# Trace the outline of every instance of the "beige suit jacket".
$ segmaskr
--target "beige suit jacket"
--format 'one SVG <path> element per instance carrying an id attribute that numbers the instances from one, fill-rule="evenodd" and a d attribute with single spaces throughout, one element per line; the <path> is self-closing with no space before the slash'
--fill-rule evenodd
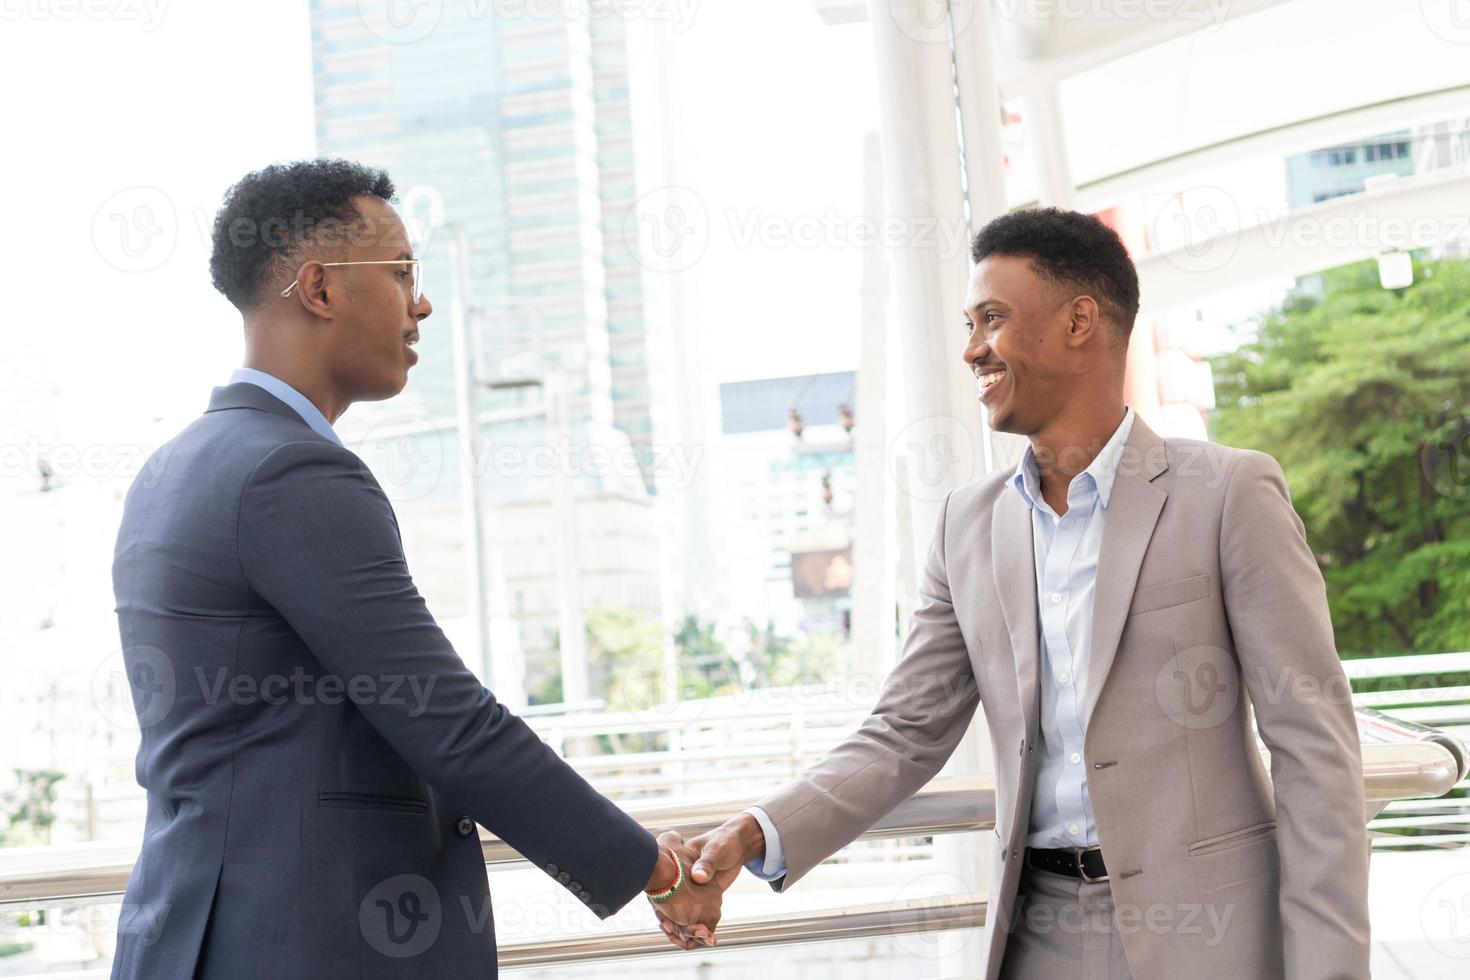
<path id="1" fill-rule="evenodd" d="M 1355 980 L 1368 977 L 1367 844 L 1359 741 L 1346 680 L 1336 651 L 1323 582 L 1277 461 L 1266 454 L 1187 439 L 1161 438 L 1136 417 L 1112 489 L 1098 563 L 1086 696 L 1085 760 L 1089 792 L 1129 964 L 1136 979 Z M 985 939 L 988 980 L 996 979 L 1017 911 L 1016 898 L 1038 760 L 1039 629 L 1030 512 L 1000 471 L 947 495 L 927 559 L 901 662 L 886 681 L 875 709 L 859 730 L 796 780 L 760 802 L 781 835 L 789 873 L 773 887 L 788 888 L 929 781 L 943 767 L 982 702 L 995 756 L 996 825 Z M 1270 753 L 1269 775 L 1253 738 L 1252 713 Z"/>

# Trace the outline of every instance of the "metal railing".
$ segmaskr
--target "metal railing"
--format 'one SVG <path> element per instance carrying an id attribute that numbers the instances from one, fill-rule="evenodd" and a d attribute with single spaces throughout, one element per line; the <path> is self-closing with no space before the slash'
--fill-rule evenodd
<path id="1" fill-rule="evenodd" d="M 1365 706 L 1358 711 L 1364 767 L 1364 800 L 1370 814 L 1388 806 L 1420 806 L 1442 815 L 1455 806 L 1470 807 L 1470 799 L 1439 800 L 1446 793 L 1464 790 L 1470 756 L 1457 730 L 1443 731 L 1403 717 L 1406 699 L 1421 719 L 1459 719 L 1455 698 L 1470 700 L 1463 688 L 1403 685 L 1405 695 L 1390 699 L 1382 691 L 1353 697 L 1395 710 L 1392 716 Z M 965 895 L 880 906 L 850 906 L 721 923 L 721 948 L 769 946 L 983 926 L 986 912 L 985 896 Z M 53 908 L 118 900 L 137 854 L 136 843 L 90 843 L 39 848 L 0 850 L 0 909 Z M 988 830 L 994 827 L 994 789 L 987 781 L 941 779 L 931 783 L 868 831 L 867 839 L 896 839 Z M 675 951 L 657 931 L 607 933 L 500 944 L 500 964 L 509 968 L 615 959 Z M 742 797 L 700 803 L 630 802 L 623 806 L 651 830 L 676 829 L 687 836 L 712 828 L 751 802 Z M 1470 654 L 1380 662 L 1349 662 L 1350 678 L 1442 675 L 1470 667 Z M 523 861 L 513 849 L 492 836 L 481 835 L 487 865 L 501 867 Z M 609 720 L 565 718 L 556 722 L 563 731 L 580 735 L 608 729 Z M 690 720 L 678 718 L 634 718 L 632 722 L 655 730 Z M 70 975 L 79 980 L 105 976 L 103 972 L 87 971 Z M 1438 838 L 1408 837 L 1411 842 L 1439 843 Z M 719 719 L 700 713 L 701 723 Z M 611 725 L 627 725 L 630 719 L 614 720 Z M 807 743 L 797 758 L 815 748 Z"/>
<path id="2" fill-rule="evenodd" d="M 1343 663 L 1347 674 L 1357 687 L 1367 688 L 1352 695 L 1365 739 L 1372 734 L 1362 721 L 1377 716 L 1379 723 L 1397 726 L 1399 730 L 1388 738 L 1416 737 L 1433 739 L 1448 746 L 1470 744 L 1470 683 L 1445 683 L 1446 676 L 1462 682 L 1470 677 L 1470 652 L 1462 652 L 1348 660 Z M 1443 793 L 1428 797 L 1404 797 L 1386 802 L 1368 826 L 1375 850 L 1400 850 L 1418 848 L 1458 848 L 1470 845 L 1470 784 L 1462 767 L 1459 779 Z"/>

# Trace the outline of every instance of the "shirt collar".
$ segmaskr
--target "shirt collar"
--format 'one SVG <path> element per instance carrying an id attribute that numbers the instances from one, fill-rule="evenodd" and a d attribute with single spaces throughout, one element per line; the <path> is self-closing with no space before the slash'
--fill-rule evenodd
<path id="1" fill-rule="evenodd" d="M 1107 507 L 1115 479 L 1118 464 L 1130 434 L 1135 414 L 1131 406 L 1126 406 L 1124 418 L 1108 441 L 1085 470 L 1075 478 L 1068 490 L 1069 504 L 1075 492 L 1089 493 L 1094 487 L 1102 507 Z M 1043 501 L 1040 489 L 1040 478 L 1033 448 L 1028 442 L 1009 482 L 1033 510 Z M 1081 479 L 1085 474 L 1090 480 Z"/>
<path id="2" fill-rule="evenodd" d="M 266 372 L 244 367 L 235 370 L 230 379 L 230 384 L 243 382 L 258 386 L 279 399 L 295 411 L 307 425 L 319 434 L 340 446 L 342 442 L 326 419 L 312 402 L 291 385 Z"/>

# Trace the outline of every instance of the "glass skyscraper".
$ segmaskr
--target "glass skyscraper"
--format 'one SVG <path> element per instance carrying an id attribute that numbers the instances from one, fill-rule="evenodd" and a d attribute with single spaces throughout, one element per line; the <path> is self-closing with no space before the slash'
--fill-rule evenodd
<path id="1" fill-rule="evenodd" d="M 621 431 L 644 466 L 658 437 L 652 375 L 659 345 L 650 342 L 636 242 L 624 237 L 625 218 L 637 198 L 628 77 L 627 24 L 608 4 L 537 5 L 454 2 L 373 6 L 354 0 L 311 0 L 318 155 L 344 157 L 385 168 L 392 175 L 412 225 L 433 232 L 419 250 L 436 316 L 426 323 L 408 390 L 388 406 L 363 406 L 354 424 L 409 413 L 431 420 L 451 420 L 455 412 L 452 339 L 448 328 L 451 278 L 447 224 L 463 225 L 470 248 L 471 322 L 484 365 L 490 368 L 518 355 L 536 354 L 568 371 L 573 433 Z M 442 201 L 442 218 L 433 223 L 429 201 Z M 481 409 L 508 406 L 482 397 Z M 527 439 L 540 423 L 521 424 Z M 651 472 L 644 470 L 645 487 L 653 491 Z"/>

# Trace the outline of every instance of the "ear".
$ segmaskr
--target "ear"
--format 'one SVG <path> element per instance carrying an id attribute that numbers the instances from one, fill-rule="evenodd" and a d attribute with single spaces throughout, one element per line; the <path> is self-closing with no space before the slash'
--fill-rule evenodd
<path id="1" fill-rule="evenodd" d="M 1103 322 L 1097 302 L 1091 295 L 1083 294 L 1074 298 L 1068 305 L 1067 310 L 1070 320 L 1067 330 L 1067 345 L 1073 347 L 1079 347 L 1094 339 L 1106 343 L 1112 343 L 1111 338 L 1107 336 L 1109 326 Z"/>
<path id="2" fill-rule="evenodd" d="M 299 303 L 309 314 L 322 319 L 332 319 L 334 315 L 334 305 L 340 298 L 338 293 L 334 288 L 330 288 L 326 268 L 320 260 L 308 260 L 297 269 L 296 287 L 287 299 Z"/>

